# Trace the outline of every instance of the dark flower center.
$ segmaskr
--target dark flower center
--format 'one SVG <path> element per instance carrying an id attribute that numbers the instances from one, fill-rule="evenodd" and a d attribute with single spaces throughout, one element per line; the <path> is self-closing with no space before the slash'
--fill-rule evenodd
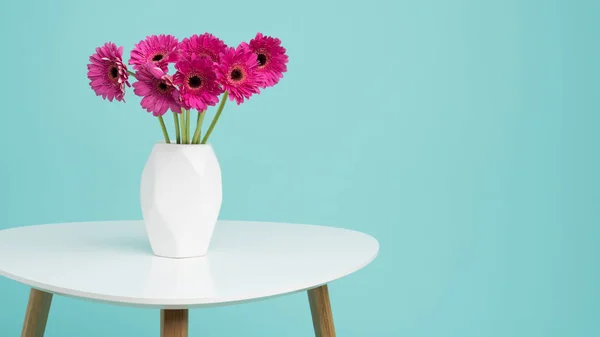
<path id="1" fill-rule="evenodd" d="M 113 79 L 117 78 L 119 74 L 118 69 L 116 66 L 114 66 L 110 68 L 109 72 L 111 79 Z"/>
<path id="2" fill-rule="evenodd" d="M 157 55 L 153 56 L 152 61 L 159 61 L 163 59 L 164 55 L 160 54 L 155 54 Z"/>
<path id="3" fill-rule="evenodd" d="M 266 64 L 267 60 L 267 58 L 265 54 L 260 53 L 259 55 L 258 53 L 257 59 L 258 57 L 259 66 L 264 66 Z"/>
<path id="4" fill-rule="evenodd" d="M 243 73 L 240 68 L 235 68 L 231 71 L 230 76 L 230 78 L 235 81 L 240 81 L 242 78 L 243 80 Z"/>
<path id="5" fill-rule="evenodd" d="M 169 88 L 167 84 L 164 82 L 160 82 L 158 85 L 159 90 L 164 91 L 165 91 Z"/>
<path id="6" fill-rule="evenodd" d="M 193 75 L 195 76 L 191 76 L 188 80 L 188 83 L 189 87 L 194 89 L 198 88 L 202 85 L 202 81 L 200 77 L 196 75 Z"/>

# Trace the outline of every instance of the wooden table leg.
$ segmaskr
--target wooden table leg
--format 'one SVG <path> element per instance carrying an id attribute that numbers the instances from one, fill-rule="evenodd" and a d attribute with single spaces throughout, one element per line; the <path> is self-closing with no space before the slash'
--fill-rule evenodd
<path id="1" fill-rule="evenodd" d="M 52 294 L 35 289 L 31 289 L 23 327 L 21 337 L 43 337 L 45 330 L 52 299 Z"/>
<path id="2" fill-rule="evenodd" d="M 314 289 L 308 290 L 308 296 L 312 317 L 315 334 L 316 337 L 336 337 L 328 289 L 327 284 Z"/>
<path id="3" fill-rule="evenodd" d="M 171 310 L 161 309 L 161 337 L 188 337 L 188 309 L 183 309 Z"/>

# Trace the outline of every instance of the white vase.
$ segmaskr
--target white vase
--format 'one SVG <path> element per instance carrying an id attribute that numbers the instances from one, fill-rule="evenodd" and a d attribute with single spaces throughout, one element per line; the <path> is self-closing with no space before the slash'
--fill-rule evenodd
<path id="1" fill-rule="evenodd" d="M 222 202 L 222 182 L 220 166 L 211 145 L 168 144 L 158 143 L 153 148 L 142 174 L 140 194 L 141 206 L 146 229 L 154 255 L 173 258 L 197 257 L 206 255 L 218 217 Z"/>

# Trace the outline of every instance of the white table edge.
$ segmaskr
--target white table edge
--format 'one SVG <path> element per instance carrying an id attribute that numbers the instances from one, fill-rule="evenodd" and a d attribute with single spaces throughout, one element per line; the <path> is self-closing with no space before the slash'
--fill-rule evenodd
<path id="1" fill-rule="evenodd" d="M 317 285 L 292 291 L 266 296 L 255 296 L 240 300 L 221 300 L 217 301 L 204 298 L 200 299 L 159 299 L 142 302 L 137 299 L 96 294 L 74 290 L 68 290 L 58 287 L 49 287 L 30 280 L 24 279 L 11 274 L 0 271 L 0 275 L 14 281 L 32 288 L 53 294 L 87 301 L 91 301 L 129 307 L 171 309 L 181 309 L 200 308 L 224 306 L 260 301 L 297 293 L 317 288 L 324 285 L 329 284 L 344 277 L 342 276 L 335 278 Z M 348 273 L 348 275 L 354 273 L 370 264 L 378 256 L 378 250 L 375 255 L 363 265 Z"/>
<path id="2" fill-rule="evenodd" d="M 308 287 L 265 296 L 258 295 L 242 299 L 223 300 L 221 297 L 218 301 L 210 298 L 182 299 L 152 299 L 145 301 L 119 296 L 102 295 L 70 289 L 69 290 L 59 287 L 49 286 L 5 272 L 0 270 L 0 275 L 6 278 L 42 291 L 62 296 L 122 306 L 145 308 L 178 309 L 200 308 L 209 307 L 225 306 L 258 301 L 269 299 L 314 289 L 332 282 L 354 273 L 370 264 L 378 255 L 379 251 L 379 243 L 375 238 L 368 234 L 350 229 L 328 226 L 284 222 L 256 221 L 218 220 L 221 222 L 270 223 L 296 225 L 337 228 L 358 233 L 368 237 L 376 243 L 377 249 L 371 258 L 347 273 L 328 280 L 320 284 Z M 46 226 L 56 224 L 95 223 L 118 222 L 128 221 L 137 222 L 142 220 L 119 220 L 72 222 L 40 224 L 8 228 L 0 231 L 6 231 L 23 227 L 42 226 Z"/>

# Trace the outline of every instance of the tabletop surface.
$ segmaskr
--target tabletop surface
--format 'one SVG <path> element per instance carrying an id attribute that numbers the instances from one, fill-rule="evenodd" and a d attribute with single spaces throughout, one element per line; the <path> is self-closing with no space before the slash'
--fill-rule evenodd
<path id="1" fill-rule="evenodd" d="M 40 225 L 0 230 L 0 275 L 51 293 L 135 306 L 169 308 L 183 308 L 222 305 L 248 301 L 310 289 L 325 284 L 354 272 L 369 264 L 377 256 L 379 244 L 373 237 L 356 231 L 321 226 L 256 222 L 221 221 L 217 224 L 208 254 L 204 257 L 184 259 L 172 259 L 153 256 L 142 221 L 111 221 Z"/>

